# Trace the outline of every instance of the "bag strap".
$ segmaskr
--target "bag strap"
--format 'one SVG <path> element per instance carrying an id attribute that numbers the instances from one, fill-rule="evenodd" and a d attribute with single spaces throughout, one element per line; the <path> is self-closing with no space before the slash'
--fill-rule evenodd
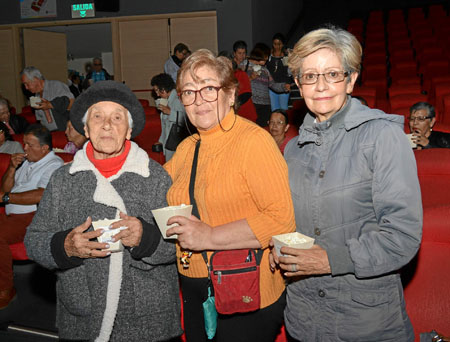
<path id="1" fill-rule="evenodd" d="M 198 140 L 195 147 L 194 155 L 191 172 L 189 187 L 189 192 L 190 202 L 193 206 L 192 210 L 192 214 L 200 219 L 200 215 L 198 209 L 195 199 L 194 193 L 195 187 L 195 182 L 197 169 L 199 149 L 201 140 Z M 256 258 L 256 263 L 259 265 L 261 261 L 263 253 L 263 249 L 259 249 L 255 252 Z M 209 265 L 206 251 L 202 251 L 202 256 L 206 264 Z M 178 111 L 177 114 L 178 116 Z"/>

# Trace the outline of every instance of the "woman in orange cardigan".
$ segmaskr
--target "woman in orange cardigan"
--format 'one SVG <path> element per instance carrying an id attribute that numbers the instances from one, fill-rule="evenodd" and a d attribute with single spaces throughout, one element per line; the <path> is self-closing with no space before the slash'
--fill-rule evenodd
<path id="1" fill-rule="evenodd" d="M 184 302 L 185 329 L 187 341 L 206 341 L 202 304 L 207 298 L 208 279 L 207 267 L 200 252 L 208 250 L 208 258 L 212 251 L 251 248 L 263 248 L 264 252 L 261 263 L 260 283 L 261 297 L 261 309 L 250 313 L 229 315 L 219 315 L 216 337 L 216 341 L 274 341 L 282 324 L 285 301 L 285 287 L 283 277 L 279 271 L 272 273 L 268 265 L 269 241 L 273 235 L 295 231 L 295 220 L 290 194 L 286 164 L 270 134 L 255 124 L 235 114 L 233 109 L 237 86 L 230 61 L 225 57 L 215 57 L 208 49 L 195 51 L 183 64 L 177 80 L 177 90 L 191 122 L 199 132 L 181 142 L 173 158 L 164 166 L 172 178 L 173 184 L 168 193 L 167 198 L 170 205 L 190 204 L 189 193 L 190 177 L 196 143 L 200 142 L 194 194 L 200 217 L 172 217 L 167 223 L 179 223 L 178 227 L 168 230 L 167 235 L 178 234 L 177 252 L 180 259 L 182 255 L 181 249 L 193 252 L 187 268 L 180 262 L 178 266 Z"/>

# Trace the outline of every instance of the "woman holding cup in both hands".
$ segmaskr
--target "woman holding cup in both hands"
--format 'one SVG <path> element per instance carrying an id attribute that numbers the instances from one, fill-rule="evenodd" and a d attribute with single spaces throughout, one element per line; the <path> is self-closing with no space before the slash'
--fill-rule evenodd
<path id="1" fill-rule="evenodd" d="M 166 193 L 171 183 L 170 178 L 160 165 L 148 157 L 147 153 L 129 140 L 141 132 L 145 123 L 145 113 L 137 98 L 126 85 L 113 81 L 98 81 L 77 98 L 71 110 L 71 121 L 75 129 L 89 139 L 82 149 L 76 153 L 72 162 L 55 171 L 44 194 L 32 223 L 27 230 L 25 240 L 28 256 L 45 267 L 57 270 L 57 324 L 60 338 L 70 340 L 121 341 L 164 341 L 181 335 L 179 316 L 179 292 L 175 260 L 175 246 L 163 240 L 157 227 L 153 224 L 152 209 L 166 207 Z M 98 237 L 115 229 L 110 242 L 96 241 Z M 103 223 L 103 229 L 92 230 L 92 226 L 107 218 L 115 223 Z M 119 248 L 110 250 L 117 243 Z"/>
<path id="2" fill-rule="evenodd" d="M 421 242 L 422 212 L 420 192 L 414 156 L 403 130 L 403 118 L 366 107 L 350 96 L 359 73 L 362 49 L 356 38 L 347 31 L 334 28 L 325 28 L 310 32 L 299 40 L 289 57 L 289 66 L 310 112 L 299 129 L 299 136 L 288 143 L 284 155 L 289 167 L 290 183 L 298 231 L 315 239 L 315 245 L 310 249 L 281 248 L 282 257 L 272 250 L 271 267 L 275 270 L 279 266 L 290 281 L 287 290 L 287 304 L 285 312 L 285 324 L 294 341 L 410 341 L 414 339 L 412 327 L 405 309 L 402 286 L 398 270 L 408 263 L 416 253 Z"/>
<path id="3" fill-rule="evenodd" d="M 268 246 L 272 235 L 290 232 L 296 228 L 288 184 L 287 167 L 274 141 L 268 132 L 251 122 L 235 114 L 233 107 L 235 102 L 237 83 L 233 73 L 231 62 L 225 57 L 216 57 L 208 50 L 202 49 L 195 52 L 184 61 L 177 80 L 177 89 L 190 121 L 197 129 L 199 133 L 185 139 L 178 147 L 174 157 L 164 166 L 174 181 L 167 195 L 169 205 L 191 204 L 189 193 L 190 178 L 195 151 L 198 146 L 198 159 L 194 189 L 194 197 L 200 216 L 187 218 L 175 215 L 167 223 L 180 225 L 167 230 L 167 235 L 178 234 L 177 255 L 180 260 L 178 265 L 184 304 L 184 320 L 187 341 L 199 342 L 207 340 L 202 304 L 208 297 L 208 269 L 201 252 L 206 250 L 209 258 L 213 251 L 253 248 L 265 249 L 260 266 L 260 284 L 261 304 L 260 309 L 249 313 L 218 316 L 215 341 L 274 341 L 282 324 L 282 315 L 285 304 L 284 293 L 285 287 L 281 272 L 270 272 L 268 261 Z M 182 251 L 189 251 L 193 254 L 186 261 Z"/>

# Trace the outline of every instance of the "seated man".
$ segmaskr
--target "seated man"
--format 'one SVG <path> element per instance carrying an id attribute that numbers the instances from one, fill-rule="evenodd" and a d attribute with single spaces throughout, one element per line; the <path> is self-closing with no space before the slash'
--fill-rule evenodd
<path id="1" fill-rule="evenodd" d="M 169 74 L 176 83 L 177 76 L 177 73 L 182 63 L 187 56 L 189 52 L 189 48 L 184 44 L 182 43 L 178 43 L 174 48 L 174 54 L 165 62 L 164 67 L 164 73 Z"/>
<path id="2" fill-rule="evenodd" d="M 62 82 L 55 80 L 46 80 L 38 69 L 34 67 L 25 67 L 21 74 L 22 82 L 27 90 L 41 97 L 41 101 L 36 108 L 35 113 L 37 120 L 51 131 L 59 130 L 60 131 L 64 131 L 69 117 L 69 110 L 74 100 L 74 96 L 67 85 Z"/>
<path id="3" fill-rule="evenodd" d="M 68 121 L 67 126 L 65 133 L 66 136 L 68 141 L 64 148 L 64 152 L 72 154 L 74 154 L 83 147 L 84 144 L 87 140 L 87 138 L 76 131 L 70 121 Z"/>
<path id="4" fill-rule="evenodd" d="M 268 122 L 269 127 L 269 131 L 272 136 L 280 149 L 281 152 L 284 153 L 284 149 L 287 143 L 292 137 L 287 137 L 286 134 L 289 128 L 288 119 L 287 113 L 283 110 L 279 109 L 275 109 L 277 110 L 273 111 Z"/>
<path id="5" fill-rule="evenodd" d="M 84 84 L 86 88 L 96 82 L 101 81 L 108 80 L 112 80 L 113 78 L 103 67 L 103 63 L 101 58 L 97 57 L 93 59 L 92 67 L 93 66 L 91 71 L 87 73 L 85 81 L 87 81 L 88 85 Z"/>
<path id="6" fill-rule="evenodd" d="M 50 131 L 39 123 L 28 127 L 24 134 L 23 140 L 25 153 L 13 154 L 8 168 L 2 178 L 0 190 L 0 198 L 5 207 L 6 214 L 0 213 L 0 309 L 5 308 L 15 296 L 15 290 L 13 286 L 12 258 L 9 245 L 23 241 L 27 227 L 31 222 L 45 188 L 53 172 L 63 165 L 63 160 L 52 152 L 52 137 Z"/>
<path id="7" fill-rule="evenodd" d="M 440 148 L 450 148 L 450 133 L 434 131 L 432 129 L 436 121 L 435 116 L 435 110 L 433 106 L 426 102 L 419 102 L 410 107 L 409 126 L 412 136 L 412 141 L 417 145 L 417 149 Z"/>

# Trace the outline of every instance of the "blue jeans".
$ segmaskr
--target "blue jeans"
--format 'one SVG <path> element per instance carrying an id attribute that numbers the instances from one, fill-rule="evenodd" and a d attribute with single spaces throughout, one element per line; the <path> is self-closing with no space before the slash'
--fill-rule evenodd
<path id="1" fill-rule="evenodd" d="M 286 110 L 288 109 L 288 104 L 290 93 L 276 93 L 269 89 L 270 98 L 271 104 L 271 110 L 273 111 L 277 109 L 281 109 Z"/>

